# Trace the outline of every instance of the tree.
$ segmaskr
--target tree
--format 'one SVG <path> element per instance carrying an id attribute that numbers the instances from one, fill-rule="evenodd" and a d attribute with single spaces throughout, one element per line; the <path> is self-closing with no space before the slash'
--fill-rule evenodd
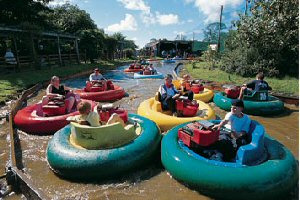
<path id="1" fill-rule="evenodd" d="M 208 24 L 204 30 L 203 29 L 204 35 L 204 42 L 217 43 L 218 41 L 218 35 L 220 24 L 219 22 L 213 22 L 215 23 Z M 226 35 L 225 31 L 227 28 L 225 24 L 223 23 L 221 23 L 221 34 Z M 222 38 L 222 35 L 221 36 Z"/>
<path id="2" fill-rule="evenodd" d="M 78 6 L 69 4 L 63 4 L 65 5 L 55 7 L 51 12 L 46 13 L 48 20 L 49 18 L 50 25 L 52 28 L 63 32 L 70 33 L 76 33 L 80 31 L 85 30 L 97 29 L 96 25 L 87 12 L 78 8 Z"/>
<path id="3" fill-rule="evenodd" d="M 252 15 L 246 16 L 241 16 L 239 20 L 235 23 L 237 30 L 235 34 L 230 37 L 227 42 L 227 46 L 229 50 L 227 53 L 227 58 L 232 56 L 228 54 L 234 54 L 239 53 L 241 57 L 246 58 L 245 62 L 251 67 L 253 71 L 264 71 L 270 75 L 298 74 L 299 58 L 299 42 L 298 38 L 299 26 L 298 22 L 299 18 L 298 1 L 296 0 L 287 1 L 281 0 L 252 0 L 250 10 Z M 226 60 L 225 65 L 232 65 L 237 62 L 232 57 L 232 60 Z M 246 52 L 243 48 L 247 48 Z"/>
<path id="4" fill-rule="evenodd" d="M 13 1 L 9 0 L 0 0 L 0 16 L 1 16 L 0 20 L 0 24 L 12 26 L 10 25 L 18 25 L 23 22 L 29 22 L 36 25 L 43 26 L 45 23 L 46 19 L 45 17 L 41 15 L 41 12 L 48 11 L 49 11 L 49 8 L 45 4 L 52 0 L 17 0 Z"/>
<path id="5" fill-rule="evenodd" d="M 87 30 L 83 30 L 79 32 L 80 41 L 79 44 L 80 50 L 81 52 L 85 52 L 88 59 L 90 59 L 91 63 L 94 63 L 94 60 L 101 56 L 103 53 L 104 46 L 105 40 L 105 35 L 103 30 L 101 29 L 91 29 Z"/>

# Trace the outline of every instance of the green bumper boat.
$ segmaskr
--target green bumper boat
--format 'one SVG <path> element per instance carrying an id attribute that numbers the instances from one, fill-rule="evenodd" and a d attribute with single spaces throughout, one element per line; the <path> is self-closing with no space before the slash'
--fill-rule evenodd
<path id="1" fill-rule="evenodd" d="M 154 122 L 141 116 L 134 114 L 129 114 L 129 121 L 133 121 L 137 122 L 137 126 L 130 125 L 124 128 L 119 123 L 98 127 L 89 127 L 82 125 L 74 124 L 69 125 L 55 133 L 53 137 L 50 141 L 47 148 L 47 159 L 50 166 L 53 171 L 64 178 L 80 180 L 87 180 L 91 181 L 106 178 L 113 178 L 121 175 L 130 170 L 135 169 L 147 163 L 153 159 L 159 148 L 161 139 L 160 130 Z"/>
<path id="2" fill-rule="evenodd" d="M 251 200 L 264 199 L 285 199 L 291 190 L 295 188 L 298 181 L 298 165 L 294 157 L 289 150 L 266 134 L 265 135 L 263 126 L 252 120 L 251 128 L 252 138 L 250 144 L 242 146 L 238 149 L 235 161 L 229 162 L 208 159 L 196 153 L 182 142 L 177 136 L 178 130 L 186 124 L 180 125 L 170 130 L 163 138 L 161 148 L 161 158 L 164 166 L 171 176 L 207 196 L 218 199 L 247 199 Z M 214 123 L 219 123 L 220 121 L 215 120 Z"/>
<path id="3" fill-rule="evenodd" d="M 255 98 L 255 96 L 244 96 L 243 100 L 244 102 L 244 108 L 243 112 L 247 114 L 263 116 L 266 115 L 273 115 L 282 113 L 284 110 L 284 103 L 280 100 L 272 95 L 268 95 L 268 100 L 264 101 L 261 101 Z M 217 92 L 219 93 L 215 93 L 213 100 L 216 105 L 222 109 L 228 111 L 230 111 L 231 107 L 231 103 L 233 99 L 227 97 L 225 93 L 223 92 Z M 255 94 L 258 95 L 258 93 Z"/>

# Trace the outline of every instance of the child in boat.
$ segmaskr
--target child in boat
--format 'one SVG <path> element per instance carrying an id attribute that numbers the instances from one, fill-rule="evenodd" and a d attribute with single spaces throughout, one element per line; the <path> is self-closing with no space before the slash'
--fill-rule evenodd
<path id="1" fill-rule="evenodd" d="M 42 101 L 42 105 L 44 105 L 48 104 L 51 99 L 55 97 L 60 98 L 66 97 L 65 98 L 65 99 L 67 107 L 67 113 L 70 113 L 73 107 L 76 106 L 77 100 L 78 102 L 80 98 L 74 94 L 70 88 L 63 85 L 60 85 L 60 82 L 59 77 L 55 76 L 54 75 L 51 79 L 50 83 L 47 88 L 46 91 L 46 96 L 43 97 Z"/>
<path id="2" fill-rule="evenodd" d="M 88 125 L 93 127 L 97 127 L 101 125 L 113 124 L 114 123 L 119 122 L 122 124 L 121 125 L 125 126 L 125 124 L 118 114 L 114 113 L 111 115 L 107 122 L 105 121 L 101 121 L 99 115 L 99 111 L 103 110 L 102 109 L 102 106 L 100 105 L 97 106 L 97 111 L 92 111 L 91 104 L 88 102 L 80 102 L 77 108 L 80 114 L 80 115 L 68 117 L 67 120 L 69 121 L 76 122 L 82 125 Z"/>
<path id="3" fill-rule="evenodd" d="M 101 125 L 104 124 L 112 124 L 118 122 L 124 127 L 126 126 L 126 125 L 122 119 L 118 114 L 114 113 L 110 116 L 110 117 L 107 122 L 105 121 L 101 121 L 101 118 L 100 121 Z M 100 114 L 103 110 L 103 106 L 100 104 L 98 104 L 96 108 L 98 115 L 99 117 L 100 115 Z"/>
<path id="4" fill-rule="evenodd" d="M 193 99 L 193 93 L 190 89 L 191 82 L 190 77 L 188 74 L 184 74 L 186 75 L 183 75 L 183 79 L 181 85 L 181 90 L 183 91 L 184 95 L 184 96 L 188 96 L 190 98 L 188 99 Z"/>
<path id="5" fill-rule="evenodd" d="M 228 129 L 230 130 L 230 134 L 225 134 L 221 132 L 218 144 L 219 148 L 221 152 L 224 156 L 224 160 L 229 160 L 236 156 L 235 155 L 237 150 L 240 146 L 248 144 L 251 137 L 249 137 L 248 133 L 249 133 L 251 121 L 250 117 L 242 112 L 244 108 L 244 104 L 242 100 L 237 99 L 232 101 L 231 112 L 227 113 L 225 117 L 221 122 L 220 124 L 214 126 L 213 129 L 217 129 L 219 130 L 224 126 Z"/>
<path id="6" fill-rule="evenodd" d="M 245 84 L 241 87 L 240 94 L 238 98 L 238 99 L 242 99 L 244 94 L 250 94 L 254 91 L 271 90 L 273 90 L 272 89 L 264 79 L 264 74 L 261 72 L 256 75 L 256 80 L 254 80 L 247 84 Z"/>

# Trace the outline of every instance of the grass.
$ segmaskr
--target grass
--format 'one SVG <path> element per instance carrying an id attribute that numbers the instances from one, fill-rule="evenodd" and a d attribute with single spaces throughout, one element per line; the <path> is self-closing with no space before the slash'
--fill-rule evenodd
<path id="1" fill-rule="evenodd" d="M 13 73 L 2 75 L 0 75 L 0 102 L 1 104 L 5 103 L 8 99 L 16 98 L 17 94 L 23 90 L 37 83 L 49 80 L 54 75 L 56 75 L 63 78 L 69 75 L 75 74 L 89 70 L 93 69 L 93 68 L 97 67 L 101 70 L 106 70 L 115 69 L 115 67 L 130 61 L 131 60 L 119 60 L 115 61 L 102 61 L 95 64 L 75 64 L 71 66 L 70 65 L 63 67 L 55 67 L 51 69 L 47 69 L 31 71 L 22 71 L 17 73 Z"/>
<path id="2" fill-rule="evenodd" d="M 256 78 L 254 77 L 244 77 L 234 74 L 230 74 L 223 71 L 217 68 L 212 70 L 209 70 L 209 68 L 210 64 L 206 62 L 197 62 L 195 67 L 193 70 L 192 64 L 189 64 L 185 65 L 185 69 L 187 73 L 188 73 L 194 78 L 202 79 L 207 80 L 213 81 L 221 83 L 233 83 L 237 85 L 241 85 L 250 81 Z M 298 78 L 290 77 L 287 76 L 281 79 L 277 78 L 272 78 L 266 77 L 265 79 L 269 84 L 272 88 L 274 92 L 278 93 L 282 93 L 288 95 L 299 96 L 299 80 Z"/>

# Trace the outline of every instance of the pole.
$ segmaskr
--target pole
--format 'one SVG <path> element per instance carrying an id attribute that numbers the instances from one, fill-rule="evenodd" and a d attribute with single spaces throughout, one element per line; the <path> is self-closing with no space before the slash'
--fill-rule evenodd
<path id="1" fill-rule="evenodd" d="M 248 5 L 248 0 L 245 0 L 245 11 L 244 15 L 247 15 Z"/>
<path id="2" fill-rule="evenodd" d="M 60 66 L 62 66 L 62 59 L 61 55 L 60 42 L 59 36 L 57 36 L 57 41 L 58 49 L 58 53 Z"/>
<path id="3" fill-rule="evenodd" d="M 218 43 L 218 52 L 220 52 L 220 35 L 221 29 L 222 19 L 223 5 L 221 5 L 220 20 L 219 24 L 219 28 Z"/>

